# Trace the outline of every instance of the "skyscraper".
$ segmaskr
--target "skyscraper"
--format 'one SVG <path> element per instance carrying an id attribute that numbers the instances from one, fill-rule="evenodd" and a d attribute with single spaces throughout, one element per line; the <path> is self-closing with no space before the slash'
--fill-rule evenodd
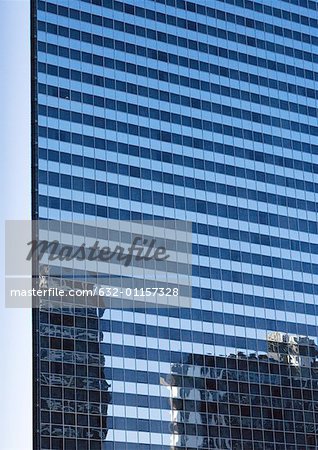
<path id="1" fill-rule="evenodd" d="M 317 87 L 318 3 L 310 0 L 124 0 L 32 0 L 33 218 L 72 222 L 96 219 L 130 220 L 180 220 L 192 223 L 192 305 L 183 308 L 123 309 L 48 310 L 44 301 L 34 312 L 34 376 L 35 449 L 117 450 L 220 449 L 312 450 L 318 447 L 317 341 L 318 245 L 317 205 L 318 169 Z"/>

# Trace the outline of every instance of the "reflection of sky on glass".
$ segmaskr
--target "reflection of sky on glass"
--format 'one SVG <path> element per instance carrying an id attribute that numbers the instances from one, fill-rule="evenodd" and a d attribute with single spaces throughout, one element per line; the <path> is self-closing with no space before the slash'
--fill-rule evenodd
<path id="1" fill-rule="evenodd" d="M 30 133 L 29 128 L 30 118 L 29 93 L 30 89 L 29 48 L 29 2 L 25 0 L 0 0 L 0 105 L 1 175 L 1 219 L 0 223 L 2 239 L 2 249 L 4 249 L 4 219 L 25 219 L 30 217 Z M 31 310 L 10 310 L 4 308 L 4 298 L 2 294 L 0 316 L 0 350 L 1 354 L 0 395 L 1 408 L 0 421 L 1 450 L 31 450 L 31 422 L 32 418 L 31 383 L 31 367 L 32 363 L 31 352 Z M 3 253 L 2 252 L 1 265 L 2 275 L 4 271 Z M 2 276 L 2 289 L 4 293 L 3 276 Z"/>

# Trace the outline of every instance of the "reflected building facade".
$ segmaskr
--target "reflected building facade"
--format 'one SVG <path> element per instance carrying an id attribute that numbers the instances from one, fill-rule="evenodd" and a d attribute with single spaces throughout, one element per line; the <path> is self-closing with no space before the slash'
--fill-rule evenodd
<path id="1" fill-rule="evenodd" d="M 36 355 L 35 362 L 36 366 L 34 372 L 35 379 L 34 394 L 39 403 L 35 403 L 34 419 L 38 422 L 38 432 L 34 434 L 34 449 L 56 449 L 71 450 L 75 448 L 86 450 L 101 450 L 107 435 L 107 411 L 111 398 L 108 384 L 105 377 L 105 357 L 101 350 L 102 334 L 100 330 L 100 320 L 103 310 L 87 306 L 80 307 L 78 303 L 71 300 L 48 294 L 40 298 L 39 305 L 34 311 L 34 351 L 40 352 Z M 87 285 L 73 277 L 57 276 L 58 272 L 51 267 L 41 265 L 40 270 L 40 282 L 38 288 L 63 288 L 65 292 L 75 289 L 87 289 Z"/>
<path id="2" fill-rule="evenodd" d="M 107 431 L 107 411 L 110 398 L 108 391 L 109 386 L 104 376 L 105 358 L 100 352 L 100 341 L 98 329 L 99 320 L 94 309 L 87 309 L 83 310 L 71 308 L 67 311 L 65 307 L 61 308 L 53 307 L 50 300 L 50 307 L 46 309 L 43 304 L 39 313 L 41 322 L 39 333 L 40 337 L 40 377 L 38 384 L 41 402 L 40 407 L 40 435 L 35 448 L 48 449 L 55 448 L 69 450 L 76 448 L 83 449 L 102 449 L 102 442 L 106 439 Z"/>
<path id="3" fill-rule="evenodd" d="M 108 218 L 118 220 L 178 219 L 192 223 L 192 307 L 149 309 L 87 309 L 83 313 L 45 310 L 34 310 L 34 385 L 35 449 L 109 450 L 240 449 L 307 450 L 317 448 L 316 383 L 318 236 L 317 53 L 317 2 L 310 0 L 32 0 L 32 86 L 33 218 L 73 222 Z"/>
<path id="4" fill-rule="evenodd" d="M 172 427 L 171 448 L 230 450 L 251 449 L 267 450 L 290 449 L 316 449 L 318 444 L 317 438 L 318 400 L 317 388 L 318 384 L 318 348 L 314 341 L 303 337 L 291 336 L 281 333 L 271 333 L 268 338 L 268 353 L 260 356 L 253 354 L 247 355 L 241 352 L 227 356 L 190 355 L 185 363 L 173 365 L 171 374 L 161 381 L 163 385 L 169 386 L 171 395 Z"/>

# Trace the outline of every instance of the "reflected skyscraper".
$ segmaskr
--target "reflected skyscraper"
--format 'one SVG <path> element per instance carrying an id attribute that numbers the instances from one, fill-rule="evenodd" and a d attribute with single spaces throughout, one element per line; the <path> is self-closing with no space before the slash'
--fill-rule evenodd
<path id="1" fill-rule="evenodd" d="M 107 412 L 111 397 L 109 391 L 109 385 L 105 378 L 105 357 L 101 350 L 102 334 L 100 330 L 100 316 L 104 310 L 91 307 L 80 308 L 79 305 L 63 302 L 58 296 L 46 295 L 40 298 L 40 307 L 34 311 L 34 322 L 40 327 L 35 330 L 34 343 L 35 351 L 39 351 L 35 360 L 37 366 L 34 374 L 38 377 L 35 381 L 34 393 L 38 396 L 40 403 L 35 405 L 36 410 L 35 417 L 39 422 L 39 429 L 34 440 L 34 447 L 38 449 L 73 449 L 76 442 L 76 448 L 83 449 L 88 448 L 96 450 L 102 449 L 102 442 L 106 439 L 107 431 Z M 74 288 L 84 289 L 83 283 L 75 281 L 71 278 L 52 276 L 46 265 L 42 266 L 40 286 L 49 288 L 63 284 L 64 291 Z"/>
<path id="2" fill-rule="evenodd" d="M 266 450 L 271 449 L 301 448 L 312 449 L 317 448 L 318 388 L 318 348 L 313 341 L 307 338 L 279 333 L 272 333 L 268 338 L 268 354 L 258 355 L 254 354 L 246 355 L 241 352 L 236 355 L 232 354 L 228 356 L 190 355 L 185 363 L 172 366 L 171 374 L 160 381 L 170 389 L 172 430 L 171 448 L 233 450 L 249 448 Z"/>
<path id="3" fill-rule="evenodd" d="M 123 308 L 49 309 L 47 299 L 41 299 L 41 308 L 34 310 L 34 449 L 110 450 L 229 449 L 315 450 L 318 444 L 316 382 L 318 263 L 317 219 L 318 165 L 317 89 L 318 3 L 309 0 L 32 0 L 32 81 L 33 219 L 80 222 L 108 219 L 121 221 L 176 220 L 192 223 L 192 304 L 157 308 Z M 69 278 L 69 286 L 87 286 Z"/>

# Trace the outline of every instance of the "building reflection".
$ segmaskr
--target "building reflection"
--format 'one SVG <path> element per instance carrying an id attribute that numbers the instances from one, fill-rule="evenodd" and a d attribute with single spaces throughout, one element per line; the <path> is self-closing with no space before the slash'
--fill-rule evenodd
<path id="1" fill-rule="evenodd" d="M 260 355 L 239 353 L 226 356 L 219 356 L 191 354 L 184 363 L 173 365 L 171 373 L 162 382 L 169 387 L 171 398 L 171 417 L 172 421 L 171 448 L 192 450 L 196 449 L 233 450 L 258 449 L 269 450 L 301 450 L 318 449 L 318 348 L 312 339 L 276 332 L 268 335 L 267 344 L 268 349 L 267 354 Z"/>
<path id="2" fill-rule="evenodd" d="M 39 387 L 38 398 L 41 404 L 40 430 L 39 437 L 40 441 L 38 448 L 47 449 L 73 450 L 77 448 L 84 450 L 101 450 L 108 431 L 107 419 L 108 405 L 110 401 L 109 385 L 105 377 L 105 358 L 101 351 L 102 334 L 100 330 L 100 320 L 103 310 L 92 307 L 79 307 L 69 306 L 59 298 L 49 297 L 43 298 L 39 309 L 40 319 L 39 337 L 40 367 L 36 370 L 39 377 Z M 68 280 L 64 288 L 70 287 L 84 289 L 83 283 Z M 60 280 L 50 278 L 50 286 L 54 282 L 60 284 Z"/>

